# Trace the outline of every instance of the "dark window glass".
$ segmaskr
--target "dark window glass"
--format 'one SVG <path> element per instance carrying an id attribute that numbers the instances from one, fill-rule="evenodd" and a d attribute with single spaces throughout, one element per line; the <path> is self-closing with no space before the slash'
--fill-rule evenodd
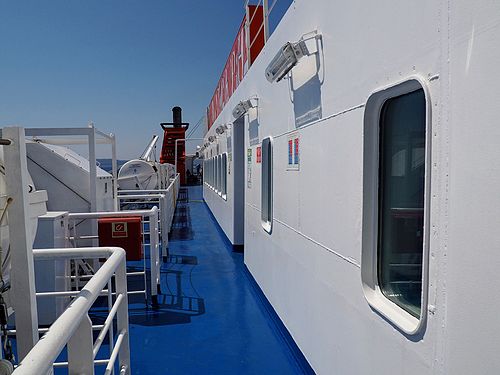
<path id="1" fill-rule="evenodd" d="M 222 154 L 222 169 L 221 167 L 222 173 L 222 193 L 224 197 L 226 196 L 227 192 L 227 153 L 223 153 L 225 154 Z"/>
<path id="2" fill-rule="evenodd" d="M 222 155 L 218 155 L 217 158 L 217 190 L 220 196 L 221 194 L 222 196 Z"/>
<path id="3" fill-rule="evenodd" d="M 271 138 L 265 138 L 262 142 L 261 166 L 262 170 L 261 181 L 261 219 L 266 230 L 270 233 L 273 217 L 273 204 L 272 200 L 273 182 L 272 167 L 273 169 L 272 148 L 272 143 Z"/>
<path id="4" fill-rule="evenodd" d="M 383 295 L 416 317 L 420 317 L 422 289 L 422 277 L 424 206 L 426 115 L 426 104 L 423 89 L 390 99 L 383 106 L 380 119 L 379 210 L 378 279 Z"/>

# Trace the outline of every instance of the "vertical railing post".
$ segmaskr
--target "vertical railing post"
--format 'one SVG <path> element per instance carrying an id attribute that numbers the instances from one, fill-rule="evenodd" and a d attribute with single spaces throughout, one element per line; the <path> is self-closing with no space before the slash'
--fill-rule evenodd
<path id="1" fill-rule="evenodd" d="M 123 298 L 122 302 L 119 307 L 117 313 L 117 333 L 125 332 L 119 352 L 119 361 L 120 375 L 127 375 L 131 374 L 130 361 L 129 334 L 128 305 L 127 286 L 126 263 L 124 258 L 119 265 L 115 272 L 116 294 L 117 296 L 121 294 Z"/>
<path id="2" fill-rule="evenodd" d="M 174 149 L 174 164 L 175 162 L 174 167 L 175 173 L 177 173 L 177 145 L 178 145 L 177 143 L 178 139 L 175 140 Z"/>
<path id="3" fill-rule="evenodd" d="M 159 211 L 161 227 L 161 235 L 162 251 L 162 255 L 164 258 L 168 256 L 168 234 L 169 230 L 168 219 L 170 213 L 168 205 L 168 190 L 166 194 L 162 194 L 159 200 L 160 211 Z"/>
<path id="4" fill-rule="evenodd" d="M 112 145 L 112 165 L 113 187 L 113 195 L 114 211 L 118 211 L 119 210 L 118 205 L 118 201 L 117 197 L 118 193 L 118 184 L 117 175 L 118 171 L 117 164 L 116 140 L 116 138 L 114 134 L 110 134 L 112 138 L 111 147 Z"/>
<path id="5" fill-rule="evenodd" d="M 110 314 L 113 307 L 113 285 L 111 277 L 107 285 L 108 291 L 108 311 Z M 114 326 L 115 325 L 111 324 L 108 331 L 109 347 L 109 352 L 112 353 L 114 348 Z M 115 375 L 114 368 L 114 367 L 111 375 Z"/>
<path id="6" fill-rule="evenodd" d="M 89 168 L 90 176 L 89 181 L 90 203 L 91 205 L 90 212 L 97 212 L 97 189 L 96 182 L 97 176 L 96 153 L 96 136 L 94 124 L 90 122 L 89 127 L 88 139 L 89 145 Z"/>
<path id="7" fill-rule="evenodd" d="M 34 266 L 32 247 L 31 230 L 29 220 L 30 216 L 28 190 L 28 175 L 24 129 L 20 127 L 5 127 L 1 136 L 11 141 L 10 145 L 4 146 L 5 175 L 7 188 L 7 195 L 11 202 L 8 206 L 9 233 L 11 260 L 11 295 L 15 314 L 17 349 L 19 360 L 23 359 L 38 341 L 38 322 L 35 283 Z"/>
<path id="8" fill-rule="evenodd" d="M 245 29 L 246 51 L 246 56 L 247 58 L 245 62 L 246 66 L 244 66 L 243 72 L 243 76 L 245 75 L 249 68 L 251 64 L 250 57 L 250 45 L 252 41 L 251 42 L 250 33 L 250 17 L 251 19 L 248 1 L 246 1 L 245 6 L 246 18 L 245 25 Z"/>
<path id="9" fill-rule="evenodd" d="M 89 181 L 90 203 L 90 212 L 97 212 L 97 176 L 96 153 L 96 133 L 95 128 L 93 123 L 89 123 L 89 128 L 88 138 L 89 144 L 89 170 L 90 174 Z M 91 229 L 91 234 L 95 236 L 98 234 L 98 226 L 96 220 L 90 221 Z M 92 239 L 93 246 L 98 246 L 98 239 Z M 98 268 L 98 262 L 94 259 L 93 264 L 94 268 Z"/>
<path id="10" fill-rule="evenodd" d="M 81 321 L 77 329 L 67 344 L 68 352 L 68 365 L 69 375 L 78 375 L 82 374 L 89 375 L 94 375 L 93 339 L 92 323 L 87 313 Z"/>
<path id="11" fill-rule="evenodd" d="M 150 280 L 151 298 L 151 302 L 153 307 L 157 307 L 158 303 L 158 299 L 157 296 L 159 288 L 159 241 L 158 218 L 158 209 L 154 206 L 149 218 L 150 246 Z"/>
<path id="12" fill-rule="evenodd" d="M 263 19 L 264 25 L 263 23 L 264 35 L 264 43 L 268 43 L 267 42 L 269 38 L 269 5 L 268 0 L 263 0 Z"/>

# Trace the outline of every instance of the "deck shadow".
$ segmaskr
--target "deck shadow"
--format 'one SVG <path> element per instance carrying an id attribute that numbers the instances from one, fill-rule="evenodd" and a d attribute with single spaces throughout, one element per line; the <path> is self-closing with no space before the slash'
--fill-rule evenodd
<path id="1" fill-rule="evenodd" d="M 192 226 L 192 222 L 190 213 L 189 200 L 189 191 L 185 188 L 181 188 L 179 192 L 177 203 L 172 223 L 171 230 L 169 236 L 169 241 L 188 241 L 194 239 L 194 232 Z"/>
<path id="2" fill-rule="evenodd" d="M 199 316 L 205 314 L 205 299 L 199 296 L 193 283 L 191 275 L 193 270 L 198 264 L 198 257 L 176 254 L 171 254 L 161 271 L 161 292 L 158 296 L 158 306 L 154 309 L 145 305 L 145 295 L 129 295 L 129 321 L 131 325 L 152 326 L 160 326 L 190 323 L 193 316 Z M 95 309 L 89 314 L 95 324 L 103 324 L 107 314 L 107 297 L 101 297 Z M 128 277 L 128 291 L 144 289 L 144 276 Z M 133 266 L 128 265 L 127 270 L 131 272 L 142 271 L 142 265 Z"/>

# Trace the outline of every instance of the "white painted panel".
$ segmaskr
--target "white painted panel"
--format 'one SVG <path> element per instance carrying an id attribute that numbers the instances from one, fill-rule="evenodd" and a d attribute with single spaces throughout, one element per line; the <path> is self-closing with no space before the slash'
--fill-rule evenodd
<path id="1" fill-rule="evenodd" d="M 234 121 L 230 111 L 240 101 L 257 95 L 259 106 L 245 117 L 246 136 L 245 159 L 248 147 L 252 150 L 252 161 L 245 164 L 245 177 L 251 167 L 251 185 L 245 189 L 245 263 L 314 369 L 320 374 L 487 374 L 500 372 L 500 317 L 500 294 L 495 291 L 500 279 L 500 240 L 497 236 L 500 176 L 499 152 L 500 84 L 496 70 L 500 63 L 500 10 L 498 1 L 483 0 L 475 1 L 355 1 L 296 0 L 218 119 L 216 125 Z M 406 335 L 370 308 L 363 295 L 360 276 L 363 193 L 363 128 L 364 104 L 373 92 L 417 75 L 428 87 L 431 104 L 431 172 L 429 298 L 426 326 L 418 336 Z M 264 77 L 264 69 L 283 44 L 313 30 L 321 32 L 323 44 L 316 76 L 310 58 L 302 61 L 293 69 L 293 79 L 271 84 Z M 267 135 L 274 137 L 274 220 L 272 234 L 265 233 L 260 222 L 260 164 L 255 162 L 256 148 Z M 300 166 L 298 171 L 288 171 L 288 134 L 296 131 L 300 137 Z M 314 109 L 318 102 L 322 120 L 296 129 L 297 115 L 304 114 L 304 108 Z M 224 223 L 226 214 L 209 189 L 205 188 L 205 199 L 219 221 Z M 305 101 L 309 93 L 310 103 L 293 103 L 294 99 Z M 206 136 L 214 135 L 214 126 Z"/>

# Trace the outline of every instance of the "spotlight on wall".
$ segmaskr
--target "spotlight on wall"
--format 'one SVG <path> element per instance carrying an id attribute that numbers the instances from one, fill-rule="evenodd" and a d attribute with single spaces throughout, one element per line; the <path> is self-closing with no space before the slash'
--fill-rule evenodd
<path id="1" fill-rule="evenodd" d="M 237 119 L 245 114 L 249 109 L 257 107 L 257 99 L 255 98 L 251 98 L 253 99 L 249 99 L 241 101 L 235 106 L 232 112 L 233 118 Z"/>
<path id="2" fill-rule="evenodd" d="M 224 133 L 228 128 L 229 127 L 228 124 L 223 124 L 221 125 L 216 128 L 216 133 L 220 135 Z"/>
<path id="3" fill-rule="evenodd" d="M 295 43 L 287 42 L 278 52 L 267 67 L 265 71 L 266 78 L 270 82 L 278 82 L 285 77 L 288 72 L 294 67 L 303 56 L 308 55 L 308 49 L 304 40 Z"/>

